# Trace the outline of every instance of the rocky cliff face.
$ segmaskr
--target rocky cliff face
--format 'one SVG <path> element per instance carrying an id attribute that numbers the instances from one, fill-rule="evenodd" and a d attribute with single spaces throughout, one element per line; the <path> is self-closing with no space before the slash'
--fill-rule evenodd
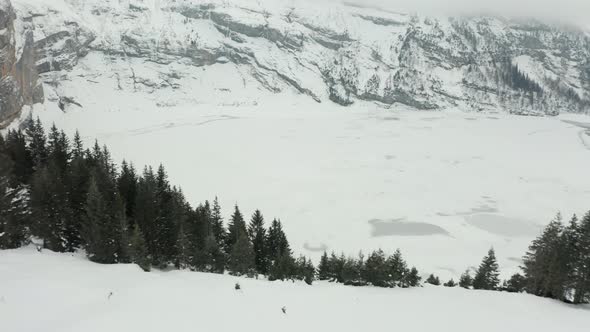
<path id="1" fill-rule="evenodd" d="M 3 36 L 3 75 L 8 74 L 4 90 L 33 85 L 34 75 L 26 78 L 33 60 L 48 89 L 48 98 L 67 108 L 68 100 L 78 100 L 83 108 L 88 91 L 118 94 L 126 93 L 153 100 L 157 105 L 198 104 L 206 101 L 221 102 L 234 98 L 236 103 L 255 103 L 265 93 L 281 93 L 289 91 L 307 96 L 318 102 L 331 102 L 348 105 L 364 100 L 387 105 L 404 105 L 418 109 L 504 110 L 512 113 L 553 114 L 564 111 L 587 112 L 590 107 L 590 36 L 574 28 L 558 27 L 530 21 L 520 22 L 491 17 L 422 17 L 349 5 L 319 4 L 304 0 L 237 0 L 229 2 L 221 0 L 13 0 L 19 17 L 16 24 L 26 33 L 21 66 L 14 64 L 14 47 L 8 42 L 11 31 Z M 20 104 L 36 100 L 39 89 L 21 89 L 21 97 L 9 99 L 9 114 Z M 11 26 L 15 15 L 7 14 L 1 17 L 3 26 Z"/>
<path id="2" fill-rule="evenodd" d="M 35 63 L 36 59 L 36 49 L 34 43 L 32 31 L 25 31 L 17 33 L 15 30 L 15 21 L 17 18 L 9 0 L 0 0 L 0 128 L 2 128 L 19 115 L 23 106 L 43 101 L 43 91 L 42 86 L 39 82 Z"/>

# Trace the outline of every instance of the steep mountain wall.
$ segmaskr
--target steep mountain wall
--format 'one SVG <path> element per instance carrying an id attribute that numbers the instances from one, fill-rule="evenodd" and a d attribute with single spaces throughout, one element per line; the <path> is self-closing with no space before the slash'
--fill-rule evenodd
<path id="1" fill-rule="evenodd" d="M 308 96 L 316 101 L 349 105 L 362 100 L 389 105 L 404 105 L 419 109 L 498 110 L 522 114 L 555 114 L 561 112 L 587 112 L 590 108 L 590 36 L 579 29 L 554 26 L 532 21 L 516 21 L 493 17 L 420 17 L 370 8 L 320 3 L 303 0 L 236 0 L 231 2 L 220 0 L 13 0 L 21 21 L 33 34 L 36 67 L 42 75 L 46 87 L 54 89 L 49 99 L 59 101 L 83 98 L 73 87 L 84 76 L 86 82 L 111 85 L 113 90 L 159 95 L 157 103 L 169 105 L 183 101 L 192 104 L 203 102 L 195 91 L 206 91 L 213 86 L 223 99 L 245 89 L 275 93 L 290 91 Z M 23 94 L 22 103 L 29 100 Z"/>

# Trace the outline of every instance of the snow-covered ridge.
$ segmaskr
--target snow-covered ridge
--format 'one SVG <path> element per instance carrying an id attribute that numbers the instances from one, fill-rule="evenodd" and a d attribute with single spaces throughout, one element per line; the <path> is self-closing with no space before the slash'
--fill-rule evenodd
<path id="1" fill-rule="evenodd" d="M 0 317 L 4 330 L 18 332 L 57 331 L 141 331 L 146 332 L 168 330 L 179 332 L 201 330 L 234 331 L 359 331 L 363 330 L 376 331 L 389 330 L 394 326 L 405 331 L 466 331 L 496 332 L 508 329 L 527 331 L 586 331 L 590 321 L 587 306 L 573 308 L 563 303 L 530 295 L 440 287 L 380 289 L 369 287 L 349 287 L 322 281 L 310 286 L 301 283 L 275 282 L 187 271 L 153 272 L 147 274 L 134 265 L 104 265 L 92 263 L 79 256 L 53 253 L 45 250 L 40 254 L 31 247 L 4 251 L 0 256 Z M 233 289 L 236 282 L 240 282 L 241 290 Z"/>
<path id="2" fill-rule="evenodd" d="M 364 99 L 385 104 L 401 104 L 420 109 L 506 110 L 517 113 L 555 113 L 563 111 L 587 111 L 590 104 L 590 37 L 583 32 L 532 22 L 518 22 L 492 17 L 455 18 L 445 17 L 424 17 L 330 2 L 315 2 L 306 0 L 90 0 L 12 0 L 24 30 L 33 31 L 38 54 L 37 67 L 43 75 L 50 101 L 64 96 L 83 98 L 68 85 L 93 84 L 110 89 L 136 92 L 162 106 L 182 104 L 219 103 L 251 104 L 259 102 L 266 93 L 300 93 L 318 102 L 334 102 L 345 106 Z M 511 85 L 503 74 L 512 64 L 544 89 L 542 94 L 523 90 Z"/>

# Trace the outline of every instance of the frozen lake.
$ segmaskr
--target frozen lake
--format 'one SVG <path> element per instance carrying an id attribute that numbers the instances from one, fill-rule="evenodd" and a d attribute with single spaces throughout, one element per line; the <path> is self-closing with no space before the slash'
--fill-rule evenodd
<path id="1" fill-rule="evenodd" d="M 572 115 L 555 118 L 520 117 L 503 114 L 485 114 L 450 112 L 417 112 L 381 109 L 373 105 L 361 105 L 349 108 L 303 101 L 284 102 L 280 99 L 252 106 L 224 106 L 206 105 L 160 108 L 148 104 L 104 105 L 90 99 L 81 101 L 85 109 L 71 109 L 65 114 L 48 103 L 47 110 L 36 112 L 48 126 L 52 122 L 72 133 L 78 127 L 88 145 L 96 139 L 109 146 L 116 161 L 127 158 L 137 166 L 165 164 L 173 184 L 180 184 L 192 204 L 219 196 L 227 217 L 236 202 L 247 215 L 260 208 L 268 220 L 280 216 L 295 251 L 317 258 L 324 249 L 356 253 L 380 247 L 389 252 L 400 248 L 410 262 L 423 270 L 441 273 L 441 277 L 456 276 L 469 266 L 476 266 L 491 245 L 495 247 L 502 267 L 507 272 L 514 270 L 532 238 L 559 210 L 567 217 L 573 213 L 584 214 L 590 200 L 590 153 L 579 133 L 585 130 L 579 123 L 590 123 L 590 118 Z"/>

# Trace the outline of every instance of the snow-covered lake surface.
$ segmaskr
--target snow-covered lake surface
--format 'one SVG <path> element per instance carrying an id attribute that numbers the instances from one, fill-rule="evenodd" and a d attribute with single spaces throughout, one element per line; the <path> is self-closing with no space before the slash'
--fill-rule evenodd
<path id="1" fill-rule="evenodd" d="M 568 218 L 573 213 L 583 214 L 590 206 L 590 178 L 588 174 L 590 138 L 583 123 L 590 123 L 590 117 L 569 115 L 554 117 L 521 117 L 501 113 L 421 112 L 379 108 L 371 103 L 344 108 L 285 95 L 259 98 L 265 102 L 248 105 L 199 104 L 192 106 L 157 107 L 138 97 L 89 90 L 81 102 L 84 108 L 69 107 L 65 113 L 50 103 L 36 113 L 49 126 L 52 122 L 72 134 L 77 127 L 89 145 L 96 139 L 110 147 L 115 162 L 127 158 L 137 166 L 165 164 L 173 184 L 180 185 L 192 205 L 219 196 L 227 217 L 236 202 L 247 215 L 259 207 L 269 222 L 274 216 L 282 220 L 295 252 L 318 258 L 324 248 L 352 254 L 381 247 L 389 253 L 399 247 L 408 260 L 422 271 L 439 273 L 443 278 L 457 277 L 468 267 L 477 265 L 490 247 L 495 246 L 501 267 L 506 274 L 516 270 L 529 243 L 559 210 Z"/>
<path id="2" fill-rule="evenodd" d="M 430 287 L 407 289 L 358 288 L 321 282 L 308 286 L 303 283 L 274 282 L 184 271 L 144 273 L 135 265 L 103 265 L 92 263 L 79 255 L 57 254 L 46 251 L 39 253 L 32 247 L 0 252 L 0 319 L 2 331 L 21 332 L 56 331 L 64 332 L 185 331 L 385 331 L 391 330 L 422 331 L 487 332 L 508 331 L 587 331 L 590 324 L 590 306 L 575 307 L 552 300 L 521 294 L 466 290 L 460 288 Z M 240 292 L 233 289 L 236 282 L 241 284 Z"/>

